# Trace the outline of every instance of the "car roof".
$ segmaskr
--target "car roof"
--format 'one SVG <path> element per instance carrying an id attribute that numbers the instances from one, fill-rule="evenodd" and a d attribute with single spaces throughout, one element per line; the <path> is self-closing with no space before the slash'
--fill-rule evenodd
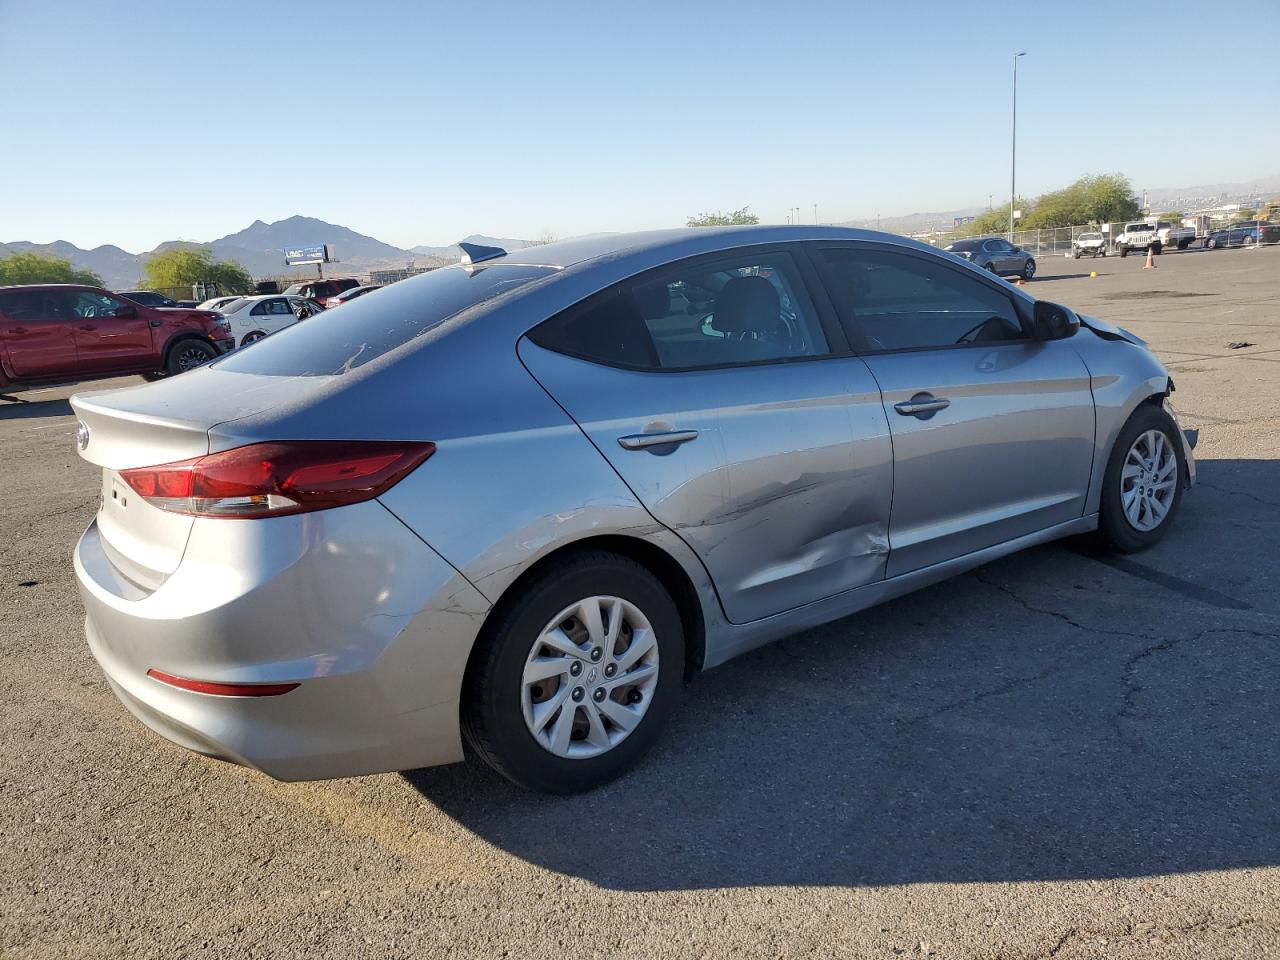
<path id="1" fill-rule="evenodd" d="M 0 285 L 0 290 L 5 290 L 28 289 L 32 290 L 39 289 L 51 289 L 86 290 L 103 291 L 104 288 L 86 284 L 47 283 L 45 284 L 20 284 Z"/>
<path id="2" fill-rule="evenodd" d="M 481 261 L 476 266 L 506 265 L 539 266 L 561 269 L 604 258 L 621 258 L 664 251 L 673 259 L 698 253 L 707 248 L 731 249 L 748 245 L 817 240 L 854 240 L 892 242 L 917 248 L 936 249 L 920 242 L 897 235 L 862 229 L 815 225 L 754 225 L 748 226 L 684 228 L 626 233 L 597 234 L 509 251 L 501 256 Z"/>

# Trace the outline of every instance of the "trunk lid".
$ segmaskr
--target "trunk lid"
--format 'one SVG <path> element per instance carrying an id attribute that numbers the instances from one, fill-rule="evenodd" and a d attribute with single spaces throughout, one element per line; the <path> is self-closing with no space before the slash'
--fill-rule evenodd
<path id="1" fill-rule="evenodd" d="M 190 459 L 210 453 L 209 430 L 217 424 L 297 401 L 300 379 L 318 380 L 322 378 L 265 377 L 203 368 L 173 378 L 132 388 L 74 395 L 70 401 L 78 419 L 77 440 L 81 457 L 103 469 L 102 501 L 96 518 L 103 552 L 117 572 L 144 592 L 154 591 L 178 568 L 194 521 L 192 517 L 160 510 L 136 495 L 120 475 L 123 470 Z"/>

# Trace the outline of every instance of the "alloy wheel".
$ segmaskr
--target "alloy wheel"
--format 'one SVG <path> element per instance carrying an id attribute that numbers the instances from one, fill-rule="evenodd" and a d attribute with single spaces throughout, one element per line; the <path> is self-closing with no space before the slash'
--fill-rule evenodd
<path id="1" fill-rule="evenodd" d="M 624 740 L 643 720 L 656 689 L 659 669 L 659 648 L 653 629 L 641 610 L 630 602 L 614 596 L 592 596 L 566 607 L 542 628 L 527 657 L 521 683 L 521 711 L 530 734 L 546 751 L 563 758 L 584 759 L 605 753 Z"/>
<path id="2" fill-rule="evenodd" d="M 205 352 L 196 347 L 188 347 L 181 350 L 177 358 L 177 364 L 181 372 L 186 372 L 196 368 L 207 362 L 209 358 Z"/>
<path id="3" fill-rule="evenodd" d="M 1140 434 L 1130 447 L 1121 470 L 1120 485 L 1121 504 L 1127 521 L 1136 531 L 1147 532 L 1156 529 L 1168 515 L 1173 503 L 1176 491 L 1178 463 L 1172 444 L 1162 431 L 1152 429 Z"/>

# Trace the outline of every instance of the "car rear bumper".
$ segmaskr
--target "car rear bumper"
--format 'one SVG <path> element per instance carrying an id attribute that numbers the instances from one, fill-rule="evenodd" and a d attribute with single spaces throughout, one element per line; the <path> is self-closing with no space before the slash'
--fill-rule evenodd
<path id="1" fill-rule="evenodd" d="M 460 760 L 459 699 L 466 659 L 490 605 L 467 581 L 375 501 L 318 513 L 253 521 L 196 520 L 181 564 L 167 580 L 149 594 L 126 582 L 112 565 L 95 520 L 75 549 L 75 568 L 85 606 L 88 644 L 122 703 L 149 728 L 194 751 L 249 766 L 281 780 L 321 779 L 415 768 Z M 152 668 L 184 678 L 224 683 L 298 683 L 297 687 L 279 696 L 239 697 L 198 693 L 162 683 L 147 674 Z"/>

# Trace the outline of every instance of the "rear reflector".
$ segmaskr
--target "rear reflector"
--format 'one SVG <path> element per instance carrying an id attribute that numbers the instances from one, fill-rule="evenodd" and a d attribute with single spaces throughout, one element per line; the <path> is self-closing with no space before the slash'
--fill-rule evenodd
<path id="1" fill-rule="evenodd" d="M 385 492 L 434 453 L 435 443 L 399 441 L 280 441 L 254 444 L 180 462 L 123 470 L 119 476 L 140 496 L 158 509 L 194 516 L 245 519 L 302 513 L 370 500 Z"/>
<path id="2" fill-rule="evenodd" d="M 178 688 L 204 694 L 233 697 L 259 697 L 278 696 L 289 692 L 298 687 L 300 683 L 279 683 L 235 684 L 201 681 L 176 676 L 151 668 L 146 675 L 162 683 Z"/>

